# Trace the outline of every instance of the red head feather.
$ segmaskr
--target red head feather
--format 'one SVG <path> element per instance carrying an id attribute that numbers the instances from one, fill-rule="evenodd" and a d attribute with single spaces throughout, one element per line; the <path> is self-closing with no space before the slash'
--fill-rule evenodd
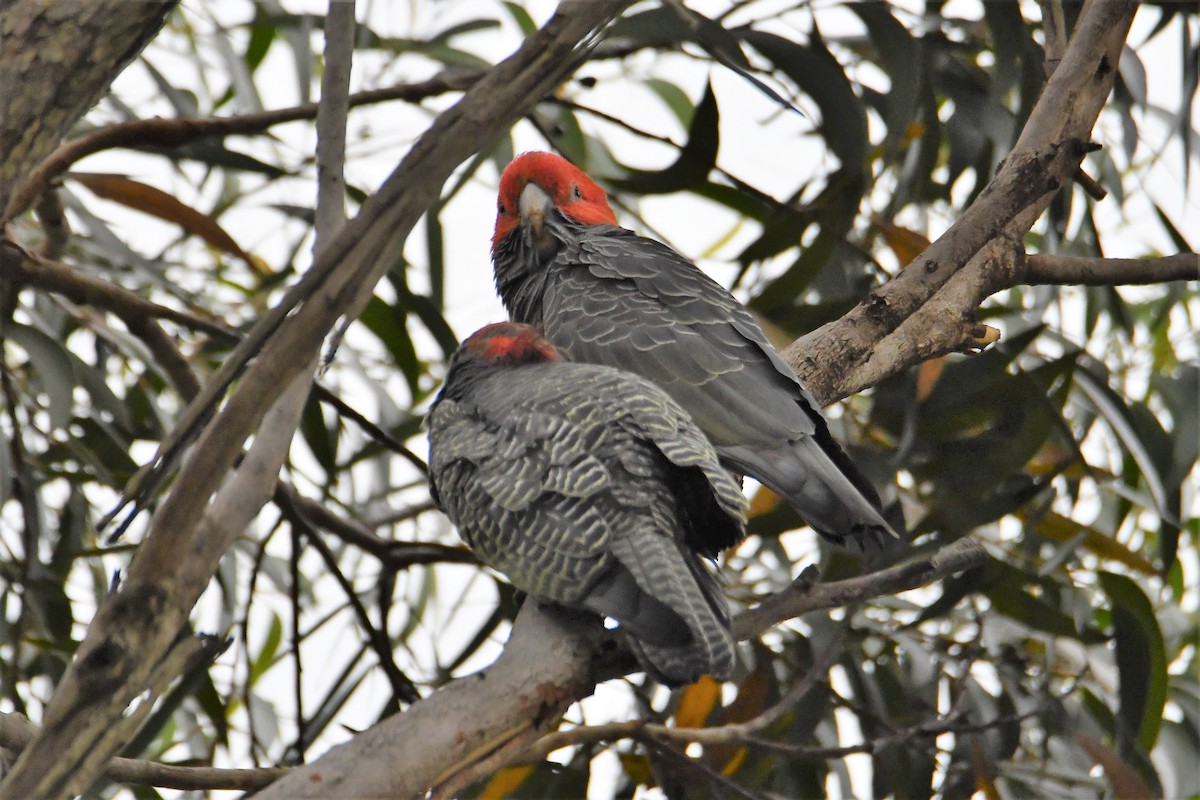
<path id="1" fill-rule="evenodd" d="M 513 322 L 501 322 L 485 326 L 470 336 L 463 342 L 462 349 L 473 360 L 487 364 L 499 364 L 514 366 L 523 364 L 566 360 L 560 350 L 533 327 Z"/>
<path id="2" fill-rule="evenodd" d="M 547 193 L 560 211 L 579 223 L 617 225 L 617 219 L 607 200 L 606 192 L 584 172 L 559 156 L 544 152 L 526 152 L 512 161 L 501 176 L 497 217 L 493 242 L 493 248 L 521 223 L 518 206 L 520 195 L 528 184 L 534 183 Z"/>

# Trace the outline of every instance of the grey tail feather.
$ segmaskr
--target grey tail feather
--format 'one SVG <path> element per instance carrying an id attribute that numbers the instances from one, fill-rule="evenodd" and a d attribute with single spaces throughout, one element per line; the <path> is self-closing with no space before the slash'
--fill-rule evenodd
<path id="1" fill-rule="evenodd" d="M 635 545 L 627 541 L 614 545 L 614 552 L 625 564 L 630 557 L 636 562 L 630 567 L 640 584 L 652 587 L 656 594 L 665 600 L 681 620 L 681 628 L 688 632 L 688 642 L 681 645 L 663 645 L 639 635 L 629 628 L 630 644 L 642 667 L 656 679 L 669 686 L 688 685 L 707 673 L 723 681 L 731 675 L 735 659 L 735 646 L 729 630 L 728 608 L 716 580 L 700 557 L 664 536 L 651 536 Z"/>
<path id="2" fill-rule="evenodd" d="M 845 455 L 835 461 L 813 437 L 804 437 L 770 450 L 756 449 L 741 446 L 717 448 L 722 458 L 778 493 L 823 537 L 837 544 L 852 540 L 880 545 L 888 538 L 901 538 L 883 517 L 878 505 L 878 497 L 873 489 L 865 493 L 858 484 L 865 479 L 854 469 L 854 480 L 843 471 L 843 462 L 850 462 Z"/>
<path id="3" fill-rule="evenodd" d="M 692 642 L 692 634 L 685 621 L 676 611 L 641 588 L 628 568 L 618 561 L 590 590 L 582 605 L 589 610 L 617 621 L 622 629 L 638 639 L 657 646 L 669 648 L 686 646 Z"/>

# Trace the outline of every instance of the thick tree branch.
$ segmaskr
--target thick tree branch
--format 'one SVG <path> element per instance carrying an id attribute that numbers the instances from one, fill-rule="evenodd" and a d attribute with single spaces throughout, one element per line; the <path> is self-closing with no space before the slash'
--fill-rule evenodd
<path id="1" fill-rule="evenodd" d="M 1120 53 L 1138 4 L 1129 0 L 1087 0 L 1062 60 L 1054 71 L 1011 153 L 971 206 L 942 236 L 888 283 L 873 291 L 849 314 L 797 340 L 783 353 L 822 403 L 828 403 L 866 385 L 854 369 L 862 365 L 883 339 L 897 330 L 988 245 L 1001 237 L 1016 241 L 1028 231 L 1061 186 L 1071 181 L 1087 151 L 1091 129 L 1111 90 Z M 911 361 L 878 358 L 870 373 L 883 378 L 909 366 Z M 961 308 L 955 319 L 970 311 Z"/>
<path id="2" fill-rule="evenodd" d="M 0 50 L 0 167 L 0 208 L 6 207 L 15 188 L 22 183 L 31 169 L 55 148 L 72 125 L 96 103 L 112 81 L 158 31 L 178 0 L 155 0 L 131 4 L 123 0 L 96 0 L 92 2 L 53 0 L 28 0 L 0 4 L 0 39 L 6 43 Z M 0 226 L 11 217 L 0 216 Z"/>
<path id="3" fill-rule="evenodd" d="M 299 767 L 258 795 L 259 800 L 292 800 L 337 797 L 374 798 L 417 797 L 517 740 L 526 741 L 555 725 L 570 704 L 593 691 L 596 681 L 590 670 L 593 653 L 605 631 L 599 626 L 580 625 L 578 618 L 527 602 L 513 625 L 507 646 L 494 664 L 481 672 L 453 682 L 423 701 L 361 733 L 310 764 Z"/>
<path id="4" fill-rule="evenodd" d="M 439 116 L 385 183 L 319 257 L 311 270 L 255 328 L 191 405 L 168 443 L 176 453 L 209 416 L 227 387 L 253 356 L 254 362 L 197 443 L 166 500 L 162 503 L 119 591 L 105 599 L 47 710 L 41 732 L 24 752 L 0 790 L 0 798 L 63 797 L 89 786 L 107 757 L 108 729 L 147 683 L 158 656 L 168 648 L 214 572 L 221 556 L 240 531 L 200 523 L 210 498 L 239 456 L 246 437 L 259 425 L 280 387 L 289 385 L 311 365 L 324 335 L 341 314 L 358 312 L 352 302 L 401 256 L 406 236 L 426 208 L 435 201 L 448 174 L 484 141 L 507 127 L 579 63 L 578 44 L 623 7 L 622 0 L 563 2 L 558 13 L 511 57 L 488 72 L 455 106 Z M 271 472 L 268 480 L 234 480 L 245 488 L 222 500 L 226 508 L 258 509 L 273 491 L 277 476 Z"/>
<path id="5" fill-rule="evenodd" d="M 974 321 L 974 312 L 987 297 L 1018 285 L 1107 285 L 1154 284 L 1172 281 L 1200 279 L 1200 258 L 1188 252 L 1158 259 L 1107 259 L 1036 255 L 1025 257 L 1019 242 L 999 237 L 988 244 L 961 270 L 926 303 L 876 346 L 868 359 L 849 373 L 843 384 L 850 393 L 873 385 L 903 369 L 942 354 L 987 346 L 998 339 L 998 331 Z"/>
<path id="6" fill-rule="evenodd" d="M 387 719 L 308 765 L 298 768 L 257 796 L 265 800 L 352 795 L 361 798 L 418 796 L 431 788 L 461 787 L 456 775 L 478 776 L 477 763 L 493 770 L 518 757 L 523 750 L 514 744 L 518 736 L 527 743 L 553 725 L 571 703 L 590 694 L 599 680 L 617 677 L 637 668 L 630 652 L 600 626 L 580 624 L 579 619 L 527 602 L 518 615 L 504 651 L 494 664 L 479 673 L 455 681 L 401 714 Z M 810 611 L 844 606 L 925 585 L 983 563 L 985 551 L 971 540 L 961 540 L 930 555 L 864 577 L 818 585 L 803 581 L 735 618 L 733 626 L 737 639 L 753 638 L 779 622 Z"/>

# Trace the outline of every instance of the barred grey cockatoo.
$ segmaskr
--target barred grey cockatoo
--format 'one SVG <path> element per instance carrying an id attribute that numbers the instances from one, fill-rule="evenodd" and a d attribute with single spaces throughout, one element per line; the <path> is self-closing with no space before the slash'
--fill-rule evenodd
<path id="1" fill-rule="evenodd" d="M 670 686 L 691 683 L 706 673 L 727 680 L 735 662 L 727 606 L 705 559 L 740 541 L 745 532 L 746 501 L 738 485 L 720 463 L 711 444 L 682 409 L 661 389 L 640 377 L 605 366 L 573 363 L 533 328 L 508 322 L 487 326 L 469 337 L 452 357 L 444 385 L 428 416 L 430 482 L 434 496 L 480 560 L 501 572 L 530 597 L 612 618 L 625 633 L 644 670 Z"/>
<path id="2" fill-rule="evenodd" d="M 834 542 L 878 540 L 882 534 L 897 535 L 880 514 L 878 495 L 832 437 L 816 401 L 769 343 L 748 310 L 691 262 L 663 244 L 619 227 L 603 189 L 572 164 L 553 154 L 532 151 L 516 158 L 502 173 L 492 253 L 497 290 L 513 320 L 536 326 L 574 361 L 610 365 L 642 375 L 660 386 L 684 408 L 711 440 L 724 463 L 777 491 L 818 532 Z"/>

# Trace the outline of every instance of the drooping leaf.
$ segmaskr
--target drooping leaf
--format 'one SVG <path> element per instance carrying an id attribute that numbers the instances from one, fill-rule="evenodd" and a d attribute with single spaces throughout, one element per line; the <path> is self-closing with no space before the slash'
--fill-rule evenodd
<path id="1" fill-rule="evenodd" d="M 696 108 L 688 132 L 688 140 L 673 163 L 661 171 L 651 172 L 626 168 L 626 175 L 618 179 L 611 179 L 610 183 L 619 188 L 641 194 L 661 194 L 684 190 L 705 182 L 716 161 L 719 145 L 719 113 L 715 96 L 710 83 Z"/>
<path id="2" fill-rule="evenodd" d="M 681 728 L 696 728 L 703 727 L 720 697 L 722 685 L 710 676 L 703 676 L 700 680 L 686 688 L 681 695 L 678 707 L 675 714 L 675 725 Z"/>
<path id="3" fill-rule="evenodd" d="M 1099 574 L 1100 584 L 1112 603 L 1112 618 L 1116 648 L 1116 660 L 1119 673 L 1119 730 L 1147 754 L 1153 749 L 1163 718 L 1162 712 L 1167 694 L 1167 663 L 1162 635 L 1153 607 L 1143 591 L 1131 578 L 1102 570 Z M 1131 745 L 1120 743 L 1122 753 Z"/>
<path id="4" fill-rule="evenodd" d="M 266 271 L 262 262 L 244 251 L 215 219 L 181 202 L 173 196 L 154 187 L 121 175 L 94 173 L 70 173 L 70 178 L 86 187 L 96 195 L 179 226 L 185 231 L 202 239 L 215 248 L 239 258 L 255 271 Z"/>

